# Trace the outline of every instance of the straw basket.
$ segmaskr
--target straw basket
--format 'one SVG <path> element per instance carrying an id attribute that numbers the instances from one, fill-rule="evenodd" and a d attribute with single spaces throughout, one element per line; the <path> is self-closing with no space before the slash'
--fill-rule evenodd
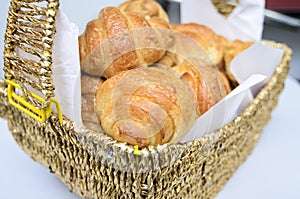
<path id="1" fill-rule="evenodd" d="M 288 73 L 288 67 L 291 56 L 291 51 L 287 46 L 273 42 L 264 42 L 265 44 L 278 48 L 284 49 L 285 53 L 281 63 L 267 84 L 260 92 L 249 107 L 231 123 L 213 133 L 195 141 L 183 144 L 171 145 L 166 145 L 138 150 L 123 143 L 119 143 L 104 135 L 86 129 L 79 132 L 75 130 L 73 122 L 60 115 L 59 104 L 54 98 L 54 86 L 52 82 L 52 53 L 53 37 L 55 33 L 55 17 L 59 2 L 55 0 L 11 0 L 5 38 L 4 67 L 6 81 L 0 81 L 0 116 L 8 120 L 9 129 L 20 147 L 34 160 L 42 164 L 63 181 L 71 191 L 85 198 L 212 198 L 218 193 L 240 165 L 252 151 L 259 138 L 264 127 L 270 119 L 272 110 L 276 105 L 280 94 L 283 89 L 285 79 Z M 36 57 L 38 61 L 28 60 L 20 57 L 15 53 L 19 48 Z M 58 114 L 52 113 L 52 103 L 57 105 Z M 39 95 L 32 94 L 33 88 Z M 17 90 L 23 93 L 16 94 Z"/>

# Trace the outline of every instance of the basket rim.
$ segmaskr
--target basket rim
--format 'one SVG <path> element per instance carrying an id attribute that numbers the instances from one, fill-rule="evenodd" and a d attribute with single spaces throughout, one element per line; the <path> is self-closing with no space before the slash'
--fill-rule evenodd
<path id="1" fill-rule="evenodd" d="M 285 50 L 281 62 L 276 68 L 273 74 L 264 88 L 262 88 L 249 106 L 238 116 L 231 122 L 225 125 L 221 128 L 215 131 L 210 133 L 203 136 L 199 139 L 183 143 L 172 144 L 168 143 L 162 145 L 145 147 L 140 150 L 142 156 L 148 156 L 154 153 L 158 153 L 167 151 L 171 151 L 176 150 L 182 153 L 186 150 L 183 149 L 189 148 L 193 145 L 206 145 L 205 149 L 208 151 L 211 147 L 223 134 L 225 130 L 230 128 L 245 119 L 249 118 L 255 114 L 257 105 L 263 101 L 267 96 L 270 90 L 272 90 L 276 86 L 277 78 L 286 72 L 289 68 L 288 64 L 291 58 L 292 51 L 286 44 L 274 42 L 275 41 L 262 40 L 261 43 L 265 45 Z M 135 150 L 134 146 L 123 142 L 119 142 L 104 133 L 100 133 L 85 127 L 78 130 L 75 123 L 64 116 L 63 121 L 62 127 L 68 130 L 76 132 L 74 143 L 79 141 L 79 144 L 84 136 L 88 140 L 92 142 L 98 141 L 99 142 L 104 142 L 108 143 L 108 146 L 114 146 L 114 148 L 124 151 L 128 153 L 133 153 Z M 58 121 L 58 114 L 53 114 L 49 119 L 53 121 Z M 6 81 L 0 78 L 0 87 L 7 86 Z M 22 115 L 28 119 L 35 120 L 25 114 Z M 60 127 L 59 123 L 56 124 Z"/>
<path id="2" fill-rule="evenodd" d="M 156 146 L 158 147 L 151 146 L 145 147 L 141 149 L 143 156 L 153 152 L 153 150 L 159 151 L 168 147 L 173 147 L 184 148 L 194 144 L 195 142 L 199 142 L 203 143 L 207 142 L 204 140 L 217 140 L 222 134 L 224 129 L 230 128 L 237 123 L 240 122 L 241 118 L 249 118 L 255 113 L 257 105 L 268 95 L 268 91 L 272 89 L 276 84 L 278 78 L 283 72 L 283 70 L 288 70 L 288 63 L 292 54 L 292 50 L 285 44 L 267 40 L 262 40 L 261 43 L 268 46 L 278 48 L 284 50 L 284 53 L 282 57 L 281 62 L 276 68 L 273 74 L 266 85 L 259 92 L 252 102 L 240 115 L 236 116 L 234 120 L 215 131 L 210 133 L 203 136 L 199 139 L 183 143 L 172 144 L 168 143 L 161 145 Z M 117 145 L 121 148 L 130 152 L 135 150 L 132 145 L 117 141 L 102 132 L 104 137 L 103 138 L 109 142 Z M 91 139 L 96 136 L 99 136 L 99 132 L 94 131 L 90 129 L 86 128 L 84 132 L 90 134 Z M 79 136 L 84 136 L 84 135 L 79 133 Z"/>

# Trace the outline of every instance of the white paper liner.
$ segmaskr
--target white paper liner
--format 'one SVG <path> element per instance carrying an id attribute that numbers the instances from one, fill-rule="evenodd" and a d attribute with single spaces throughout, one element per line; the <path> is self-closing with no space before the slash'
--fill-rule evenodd
<path id="1" fill-rule="evenodd" d="M 249 48 L 240 54 L 232 60 L 231 67 L 231 71 L 232 73 L 240 84 L 247 80 L 251 75 L 258 74 L 266 75 L 267 79 L 250 89 L 255 97 L 258 92 L 266 83 L 274 72 L 276 66 L 278 66 L 281 61 L 284 51 L 281 49 L 276 48 L 264 45 L 263 46 L 260 42 L 256 42 Z"/>
<path id="2" fill-rule="evenodd" d="M 78 27 L 74 23 L 70 22 L 65 14 L 60 10 L 59 10 L 57 14 L 56 25 L 56 32 L 54 40 L 53 53 L 53 82 L 55 86 L 55 97 L 60 103 L 62 110 L 63 114 L 68 118 L 78 124 L 82 124 L 81 115 L 81 92 L 79 55 L 78 40 L 79 33 L 78 32 Z"/>
<path id="3" fill-rule="evenodd" d="M 252 76 L 235 89 L 222 100 L 219 102 L 203 115 L 195 121 L 195 123 L 190 132 L 182 139 L 182 143 L 190 141 L 201 138 L 205 134 L 212 132 L 220 128 L 226 124 L 229 123 L 238 115 L 239 111 L 241 111 L 250 104 L 253 99 L 251 92 L 249 94 L 249 88 L 250 88 L 265 80 L 267 76 L 257 74 Z"/>
<path id="4" fill-rule="evenodd" d="M 231 67 L 231 71 L 238 81 L 240 85 L 201 117 L 197 119 L 194 125 L 188 134 L 183 139 L 181 143 L 198 139 L 205 134 L 212 132 L 217 129 L 230 122 L 246 108 L 251 102 L 259 90 L 263 87 L 274 71 L 280 62 L 283 55 L 283 50 L 262 45 L 259 41 L 233 59 Z M 64 115 L 75 122 L 76 126 L 80 127 L 82 123 L 81 116 L 81 99 L 80 76 L 80 68 L 78 46 L 78 27 L 69 21 L 66 16 L 59 10 L 57 17 L 57 32 L 55 36 L 53 52 L 53 80 L 56 87 L 55 94 L 55 98 L 59 100 Z"/>
<path id="5" fill-rule="evenodd" d="M 280 63 L 284 52 L 283 50 L 263 45 L 263 44 L 257 42 L 234 58 L 231 64 L 231 70 L 233 74 L 237 79 L 240 85 L 236 88 L 223 99 L 203 115 L 197 119 L 191 131 L 183 138 L 182 143 L 198 139 L 205 134 L 212 132 L 231 122 L 236 116 L 241 114 L 247 106 L 249 106 L 261 88 L 264 87 L 276 68 Z"/>
<path id="6" fill-rule="evenodd" d="M 207 26 L 213 29 L 217 34 L 222 35 L 228 39 L 232 40 L 234 39 L 238 39 L 246 41 L 259 41 L 262 36 L 264 16 L 264 12 L 265 0 L 240 0 L 240 2 L 230 15 L 226 18 L 222 15 L 218 13 L 211 0 L 183 0 L 181 6 L 181 22 L 184 23 L 194 22 L 202 24 Z"/>
<path id="7" fill-rule="evenodd" d="M 231 65 L 231 71 L 240 85 L 227 96 L 201 117 L 197 119 L 194 126 L 191 130 L 184 138 L 182 142 L 192 141 L 199 138 L 205 134 L 215 131 L 231 121 L 238 115 L 242 113 L 244 109 L 248 106 L 260 90 L 266 83 L 273 73 L 275 69 L 279 64 L 283 55 L 283 50 L 263 45 L 258 41 L 249 48 L 241 53 L 232 60 Z M 194 22 L 206 25 L 212 29 L 218 34 L 224 36 L 230 40 L 238 39 L 245 41 L 257 41 L 261 40 L 263 26 L 265 0 L 241 0 L 239 4 L 227 18 L 218 13 L 211 0 L 188 0 L 182 2 L 181 9 L 182 23 Z"/>

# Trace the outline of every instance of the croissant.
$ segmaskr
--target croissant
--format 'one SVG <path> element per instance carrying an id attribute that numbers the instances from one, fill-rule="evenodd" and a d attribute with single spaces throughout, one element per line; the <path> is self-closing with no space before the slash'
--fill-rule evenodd
<path id="1" fill-rule="evenodd" d="M 97 117 L 96 117 L 94 108 L 95 100 L 95 93 L 94 95 L 90 94 L 84 94 L 86 95 L 82 95 L 81 99 L 81 103 L 82 107 L 81 110 L 82 116 L 82 120 L 85 121 L 96 123 L 98 123 Z"/>
<path id="2" fill-rule="evenodd" d="M 167 14 L 164 10 L 160 5 L 160 4 L 153 0 L 128 0 L 120 5 L 119 8 L 121 11 L 126 12 L 135 12 L 140 14 L 146 17 L 158 17 L 168 22 L 169 22 L 169 19 Z"/>
<path id="3" fill-rule="evenodd" d="M 253 43 L 254 42 L 244 42 L 240 40 L 235 40 L 227 43 L 225 54 L 224 57 L 225 67 L 226 75 L 227 73 L 228 77 L 234 86 L 235 86 L 239 85 L 234 76 L 231 72 L 230 67 L 231 62 L 234 58 L 235 57 L 243 51 L 250 47 Z"/>
<path id="4" fill-rule="evenodd" d="M 98 19 L 95 19 L 88 23 L 85 31 L 79 38 L 80 63 L 83 71 L 88 74 L 102 76 L 106 78 L 109 78 L 122 71 L 149 64 L 156 62 L 165 54 L 164 43 L 161 38 L 161 35 L 150 27 L 169 28 L 168 24 L 165 20 L 151 18 L 147 20 L 141 15 L 134 13 L 125 13 L 114 7 L 107 7 L 100 11 Z"/>
<path id="5" fill-rule="evenodd" d="M 223 74 L 216 69 L 210 68 L 197 68 L 185 61 L 182 64 L 172 67 L 172 70 L 176 71 L 179 75 L 181 79 L 192 93 L 197 102 L 197 116 L 199 117 L 207 111 L 214 105 L 229 93 L 231 89 L 230 88 L 229 83 L 226 77 L 221 75 Z"/>
<path id="6" fill-rule="evenodd" d="M 96 92 L 98 88 L 104 81 L 104 80 L 98 77 L 94 77 L 83 74 L 81 76 L 81 94 L 82 92 L 81 101 L 81 113 L 83 124 L 87 127 L 94 130 L 99 130 L 100 128 L 99 124 L 94 108 L 94 104 Z"/>
<path id="7" fill-rule="evenodd" d="M 90 94 L 95 95 L 97 89 L 104 81 L 105 80 L 99 77 L 95 77 L 87 75 L 81 74 L 81 93 L 84 94 Z"/>
<path id="8" fill-rule="evenodd" d="M 97 91 L 95 104 L 96 114 L 104 132 L 118 141 L 124 142 L 141 147 L 151 145 L 155 146 L 166 143 L 176 143 L 180 141 L 183 136 L 187 133 L 194 123 L 196 116 L 196 102 L 192 100 L 192 95 L 186 88 L 184 84 L 173 71 L 154 67 L 145 67 L 121 72 L 104 82 Z"/>
<path id="9" fill-rule="evenodd" d="M 184 34 L 189 37 L 193 39 L 204 49 L 211 61 L 211 63 L 219 67 L 221 69 L 223 65 L 223 61 L 224 49 L 222 45 L 227 40 L 223 37 L 219 37 L 216 33 L 206 26 L 194 23 L 187 23 L 189 24 L 172 25 L 172 29 L 179 32 Z"/>
<path id="10" fill-rule="evenodd" d="M 176 54 L 172 52 L 166 52 L 164 56 L 157 62 L 157 64 L 169 67 L 173 67 L 177 65 L 180 65 L 185 63 L 184 59 L 180 57 Z"/>
<path id="11" fill-rule="evenodd" d="M 225 72 L 221 71 L 218 71 L 219 74 L 222 79 L 222 84 L 225 91 L 225 93 L 226 95 L 230 93 L 232 91 L 230 83 L 228 78 Z"/>
<path id="12" fill-rule="evenodd" d="M 181 79 L 185 83 L 187 87 L 193 94 L 193 95 L 197 102 L 197 116 L 201 115 L 205 112 L 212 106 L 212 101 L 211 103 L 212 96 L 208 89 L 208 88 L 200 73 L 192 66 L 186 62 L 183 63 L 183 64 L 175 66 L 172 69 L 176 71 L 179 75 Z"/>

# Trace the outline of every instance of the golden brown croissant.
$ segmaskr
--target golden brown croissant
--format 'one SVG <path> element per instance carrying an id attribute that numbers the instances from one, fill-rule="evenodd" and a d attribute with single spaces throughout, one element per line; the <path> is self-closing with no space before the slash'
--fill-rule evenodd
<path id="1" fill-rule="evenodd" d="M 99 130 L 100 126 L 95 112 L 94 105 L 95 97 L 98 87 L 105 81 L 99 77 L 94 77 L 83 74 L 81 76 L 81 91 L 82 95 L 81 100 L 81 113 L 83 124 L 87 127 L 94 130 Z"/>
<path id="2" fill-rule="evenodd" d="M 226 96 L 228 94 L 232 91 L 230 83 L 228 78 L 226 74 L 224 74 L 226 73 L 222 71 L 218 71 L 219 74 L 222 79 L 222 84 L 225 91 Z"/>
<path id="3" fill-rule="evenodd" d="M 95 93 L 91 94 L 82 94 L 81 99 L 81 114 L 83 125 L 88 128 L 94 130 L 98 131 L 100 130 L 101 132 L 101 129 L 96 115 L 94 105 L 95 107 Z"/>
<path id="4" fill-rule="evenodd" d="M 181 79 L 186 85 L 188 89 L 192 92 L 197 102 L 197 110 L 198 116 L 200 116 L 210 109 L 214 105 L 224 97 L 230 92 L 227 83 L 225 77 L 222 77 L 220 72 L 216 69 L 212 68 L 197 68 L 185 61 L 182 64 L 172 67 L 172 70 L 175 70 L 179 75 Z"/>
<path id="5" fill-rule="evenodd" d="M 179 75 L 182 80 L 186 85 L 189 90 L 193 93 L 194 97 L 197 102 L 197 115 L 199 116 L 206 112 L 213 104 L 212 103 L 212 96 L 207 86 L 200 73 L 191 65 L 187 62 L 185 62 L 180 65 L 174 66 L 172 69 L 176 71 Z"/>
<path id="6" fill-rule="evenodd" d="M 143 16 L 133 13 L 123 13 L 118 8 L 112 7 L 107 7 L 100 11 L 98 19 L 93 20 L 88 23 L 85 31 L 79 38 L 80 58 L 82 70 L 89 74 L 96 75 L 100 75 L 106 78 L 111 77 L 119 72 L 155 62 L 161 58 L 165 54 L 164 45 L 160 35 L 154 30 L 149 28 L 153 27 L 168 28 L 168 24 L 164 20 L 152 19 L 147 20 Z M 152 49 L 148 47 L 152 45 Z"/>
<path id="7" fill-rule="evenodd" d="M 196 104 L 192 99 L 192 94 L 186 88 L 184 84 L 178 77 L 174 71 L 153 67 L 146 67 L 144 68 L 138 68 L 122 72 L 105 81 L 97 91 L 96 100 L 96 113 L 102 128 L 104 132 L 119 141 L 128 143 L 142 147 L 150 145 L 154 146 L 166 143 L 175 143 L 180 141 L 183 136 L 187 133 L 192 126 L 196 117 Z"/>
<path id="8" fill-rule="evenodd" d="M 187 87 L 193 94 L 198 106 L 197 111 L 199 117 L 229 93 L 231 90 L 229 82 L 226 76 L 216 68 L 214 66 L 200 65 L 198 67 L 190 63 L 188 59 L 184 59 L 173 53 L 167 52 L 163 58 L 157 62 L 158 64 L 166 67 L 170 67 L 177 72 L 180 77 Z M 191 50 L 190 54 L 195 53 Z"/>
<path id="9" fill-rule="evenodd" d="M 231 82 L 232 82 L 233 86 L 237 86 L 238 84 L 235 78 L 231 72 L 230 67 L 231 62 L 234 58 L 236 56 L 243 51 L 250 47 L 253 43 L 254 42 L 244 42 L 240 40 L 235 40 L 233 41 L 228 43 L 226 47 L 225 56 L 224 54 L 225 70 L 227 75 Z"/>
<path id="10" fill-rule="evenodd" d="M 158 17 L 168 22 L 169 22 L 169 19 L 167 14 L 161 6 L 156 1 L 152 0 L 128 0 L 120 5 L 119 8 L 121 11 L 126 12 L 135 12 L 140 14 L 146 17 Z"/>
<path id="11" fill-rule="evenodd" d="M 224 41 L 225 43 L 225 38 L 219 36 L 209 28 L 203 25 L 198 24 L 194 23 L 187 23 L 189 24 L 172 25 L 172 29 L 184 34 L 193 39 L 204 49 L 211 61 L 211 63 L 221 68 L 223 63 L 223 58 L 224 50 L 222 44 Z"/>
<path id="12" fill-rule="evenodd" d="M 157 62 L 157 64 L 169 67 L 171 67 L 175 66 L 177 62 L 176 61 L 177 56 L 173 53 L 169 52 L 165 52 L 167 53 Z"/>
<path id="13" fill-rule="evenodd" d="M 91 94 L 95 95 L 97 89 L 104 81 L 105 80 L 99 77 L 97 77 L 81 74 L 81 93 L 84 94 Z"/>
<path id="14" fill-rule="evenodd" d="M 189 58 L 185 59 L 182 57 L 181 57 L 175 53 L 171 52 L 166 52 L 166 54 L 156 63 L 158 64 L 169 67 L 174 67 L 180 65 L 189 64 L 187 60 L 190 60 L 188 59 Z M 193 53 L 195 52 L 190 52 Z"/>
<path id="15" fill-rule="evenodd" d="M 95 102 L 95 94 L 84 94 L 86 95 L 82 95 L 82 109 L 81 107 L 82 115 L 82 120 L 85 121 L 93 122 L 97 123 L 97 119 L 93 117 L 93 114 L 95 114 L 94 106 Z"/>

